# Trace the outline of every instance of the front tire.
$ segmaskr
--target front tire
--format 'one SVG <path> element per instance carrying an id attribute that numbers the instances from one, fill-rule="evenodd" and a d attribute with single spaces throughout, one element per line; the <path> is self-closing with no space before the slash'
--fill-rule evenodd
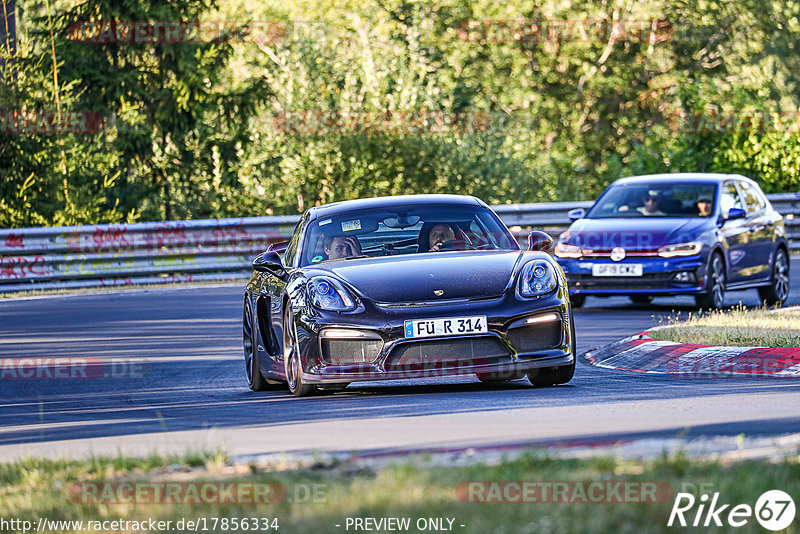
<path id="1" fill-rule="evenodd" d="M 705 292 L 695 297 L 697 307 L 701 309 L 719 309 L 723 307 L 725 294 L 725 270 L 724 263 L 721 253 L 715 252 L 711 257 L 707 270 L 707 286 Z"/>
<path id="2" fill-rule="evenodd" d="M 260 369 L 258 356 L 256 332 L 254 327 L 253 312 L 249 297 L 245 295 L 243 315 L 243 344 L 244 348 L 246 372 L 249 386 L 252 391 L 262 391 L 268 389 L 269 385 L 261 373 Z"/>
<path id="3" fill-rule="evenodd" d="M 299 397 L 307 396 L 313 393 L 316 389 L 313 384 L 305 384 L 302 380 L 302 365 L 297 346 L 296 327 L 291 307 L 287 302 L 286 311 L 284 312 L 283 331 L 284 368 L 289 389 L 294 396 Z"/>
<path id="4" fill-rule="evenodd" d="M 775 255 L 770 286 L 758 287 L 760 299 L 768 305 L 772 306 L 784 304 L 788 297 L 790 284 L 789 265 L 789 260 L 786 251 L 782 248 L 778 248 Z"/>
<path id="5" fill-rule="evenodd" d="M 564 366 L 548 368 L 543 368 L 528 374 L 528 378 L 533 385 L 537 387 L 545 387 L 555 385 L 566 384 L 573 378 L 576 365 L 575 359 L 571 364 Z"/>
<path id="6" fill-rule="evenodd" d="M 576 341 L 574 319 L 570 317 L 570 341 L 573 360 L 570 364 L 563 366 L 539 369 L 529 372 L 527 376 L 530 382 L 537 387 L 545 387 L 555 385 L 566 384 L 573 378 L 576 366 Z"/>
<path id="7" fill-rule="evenodd" d="M 585 304 L 586 296 L 580 294 L 570 295 L 569 300 L 572 308 L 581 308 Z"/>

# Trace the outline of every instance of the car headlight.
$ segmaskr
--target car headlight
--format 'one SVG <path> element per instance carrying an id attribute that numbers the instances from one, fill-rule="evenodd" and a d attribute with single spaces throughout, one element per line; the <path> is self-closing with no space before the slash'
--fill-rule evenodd
<path id="1" fill-rule="evenodd" d="M 308 291 L 312 305 L 319 309 L 329 311 L 349 311 L 357 308 L 354 300 L 350 295 L 338 281 L 327 277 L 314 277 L 307 284 Z"/>
<path id="2" fill-rule="evenodd" d="M 702 248 L 703 244 L 699 242 L 687 242 L 663 246 L 658 249 L 658 255 L 665 258 L 688 256 L 699 254 Z"/>
<path id="3" fill-rule="evenodd" d="M 555 256 L 562 258 L 567 258 L 580 259 L 582 256 L 582 250 L 580 246 L 574 245 L 569 245 L 564 243 L 560 243 L 555 246 L 554 252 Z"/>
<path id="4" fill-rule="evenodd" d="M 545 260 L 533 260 L 525 264 L 521 272 L 519 282 L 519 293 L 524 297 L 537 297 L 545 295 L 555 290 L 558 286 L 555 269 L 549 261 Z"/>

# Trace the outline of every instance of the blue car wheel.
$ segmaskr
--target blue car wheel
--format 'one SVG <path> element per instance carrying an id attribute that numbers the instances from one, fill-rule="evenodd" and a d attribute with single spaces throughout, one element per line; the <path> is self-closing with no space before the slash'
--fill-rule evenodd
<path id="1" fill-rule="evenodd" d="M 725 289 L 726 282 L 724 261 L 719 251 L 712 254 L 709 263 L 706 278 L 706 289 L 704 293 L 696 296 L 696 302 L 698 307 L 702 309 L 720 309 L 724 305 Z"/>
<path id="2" fill-rule="evenodd" d="M 768 305 L 778 305 L 783 304 L 788 297 L 789 291 L 789 262 L 787 254 L 783 248 L 779 248 L 776 252 L 773 267 L 770 285 L 759 288 L 759 297 Z"/>

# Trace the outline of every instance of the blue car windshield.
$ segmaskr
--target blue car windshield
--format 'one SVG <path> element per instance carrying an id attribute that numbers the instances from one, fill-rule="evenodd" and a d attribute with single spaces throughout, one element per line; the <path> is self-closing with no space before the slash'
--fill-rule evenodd
<path id="1" fill-rule="evenodd" d="M 666 217 L 709 217 L 713 214 L 717 186 L 713 184 L 671 183 L 660 182 L 656 184 L 620 184 L 611 186 L 597 201 L 585 217 L 592 219 L 611 218 Z"/>
<path id="2" fill-rule="evenodd" d="M 368 256 L 372 257 L 450 251 L 497 250 L 520 250 L 516 240 L 491 211 L 481 206 L 437 205 L 425 205 L 356 210 L 318 219 L 309 224 L 303 244 L 301 266 L 324 261 Z"/>

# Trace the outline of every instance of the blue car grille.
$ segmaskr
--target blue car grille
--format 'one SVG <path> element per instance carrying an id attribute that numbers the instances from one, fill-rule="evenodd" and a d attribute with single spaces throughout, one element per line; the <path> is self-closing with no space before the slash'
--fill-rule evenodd
<path id="1" fill-rule="evenodd" d="M 678 282 L 672 278 L 673 273 L 645 273 L 641 276 L 631 277 L 595 277 L 590 274 L 568 273 L 567 276 L 569 287 L 592 288 L 663 288 L 685 287 L 694 283 L 685 283 Z"/>

